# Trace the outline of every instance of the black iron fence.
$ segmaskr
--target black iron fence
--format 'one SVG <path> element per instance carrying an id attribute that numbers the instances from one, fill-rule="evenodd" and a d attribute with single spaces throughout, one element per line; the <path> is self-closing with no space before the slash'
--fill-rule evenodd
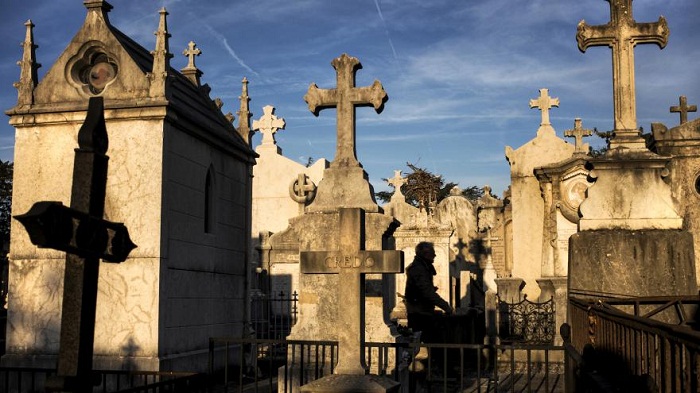
<path id="1" fill-rule="evenodd" d="M 564 392 L 564 346 L 519 344 L 499 345 L 467 344 L 426 344 L 415 341 L 400 343 L 365 343 L 366 360 L 369 372 L 398 381 L 408 391 L 458 392 L 467 391 L 477 392 L 500 391 Z M 214 385 L 225 387 L 224 391 L 298 392 L 300 386 L 333 373 L 338 353 L 337 342 L 224 338 L 211 338 L 210 343 L 210 374 Z M 260 352 L 259 348 L 277 348 Z"/>
<path id="2" fill-rule="evenodd" d="M 570 352 L 574 353 L 570 372 L 578 374 L 576 384 L 580 391 L 592 391 L 590 386 L 602 386 L 606 389 L 628 389 L 624 391 L 655 392 L 690 392 L 695 393 L 700 391 L 700 332 L 691 330 L 690 323 L 674 325 L 647 318 L 658 313 L 653 311 L 647 312 L 647 317 L 628 314 L 609 304 L 570 298 L 569 305 L 571 336 Z M 633 307 L 637 304 L 660 304 L 663 309 L 679 304 L 699 304 L 700 297 L 690 297 L 660 302 L 647 299 L 614 300 L 617 307 L 628 305 Z"/>
<path id="3" fill-rule="evenodd" d="M 533 302 L 527 299 L 526 294 L 521 302 L 515 303 L 509 303 L 498 300 L 498 308 L 497 312 L 498 320 L 498 335 L 503 343 L 553 344 L 556 332 L 555 319 L 555 305 L 554 298 L 544 302 Z"/>
<path id="4" fill-rule="evenodd" d="M 106 370 L 97 370 L 93 372 L 99 377 L 99 384 L 93 388 L 93 393 L 200 393 L 208 392 L 207 374 L 184 372 L 160 372 L 138 371 Z M 50 368 L 0 367 L 0 392 L 7 393 L 43 393 L 45 384 L 47 378 L 56 374 L 56 369 Z"/>
<path id="5" fill-rule="evenodd" d="M 278 293 L 267 294 L 261 293 L 256 293 L 251 296 L 251 325 L 255 332 L 255 337 L 263 339 L 283 339 L 288 336 L 291 331 L 292 326 L 296 323 L 298 315 L 297 303 L 298 301 L 298 295 L 296 291 L 290 294 L 282 291 Z"/>

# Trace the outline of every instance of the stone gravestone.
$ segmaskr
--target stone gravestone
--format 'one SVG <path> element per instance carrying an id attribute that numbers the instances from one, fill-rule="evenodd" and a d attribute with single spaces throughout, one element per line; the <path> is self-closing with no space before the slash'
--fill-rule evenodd
<path id="1" fill-rule="evenodd" d="M 610 148 L 603 157 L 589 160 L 595 182 L 588 190 L 587 197 L 580 206 L 579 232 L 571 236 L 569 251 L 569 295 L 583 298 L 692 295 L 697 293 L 693 240 L 691 234 L 683 228 L 683 220 L 677 211 L 670 187 L 665 180 L 669 175 L 670 158 L 656 155 L 648 150 L 644 139 L 637 128 L 635 97 L 633 49 L 636 44 L 654 43 L 664 48 L 669 32 L 666 22 L 662 17 L 656 23 L 636 23 L 632 17 L 631 0 L 611 1 L 611 22 L 601 26 L 589 26 L 583 20 L 579 23 L 577 37 L 579 49 L 584 52 L 589 46 L 603 45 L 612 47 L 614 112 L 614 136 L 610 142 Z"/>
<path id="2" fill-rule="evenodd" d="M 395 382 L 375 376 L 367 376 L 361 362 L 362 334 L 370 341 L 384 342 L 391 339 L 388 316 L 393 304 L 393 297 L 382 295 L 395 293 L 388 288 L 394 279 L 393 274 L 368 274 L 373 271 L 365 266 L 370 262 L 363 260 L 363 269 L 352 268 L 356 260 L 335 259 L 341 254 L 357 256 L 392 248 L 392 235 L 398 224 L 393 218 L 385 215 L 376 203 L 368 177 L 356 157 L 354 118 L 356 106 L 373 106 L 379 113 L 387 96 L 378 80 L 371 87 L 354 87 L 355 73 L 360 67 L 359 60 L 344 54 L 331 62 L 337 73 L 337 87 L 333 89 L 320 89 L 313 83 L 305 97 L 311 112 L 318 116 L 320 109 L 338 106 L 337 125 L 338 140 L 336 156 L 324 173 L 317 187 L 315 198 L 302 215 L 290 219 L 288 228 L 271 236 L 266 251 L 273 259 L 298 247 L 301 264 L 311 271 L 318 271 L 318 265 L 307 265 L 315 258 L 308 252 L 324 254 L 338 274 L 301 274 L 299 278 L 299 319 L 288 338 L 292 340 L 339 340 L 344 355 L 337 372 L 352 373 L 331 375 L 338 384 L 341 379 L 345 387 L 336 384 L 330 387 L 322 380 L 303 386 L 303 390 L 326 391 L 361 391 L 361 386 L 374 385 L 385 391 L 393 389 Z M 360 297 L 369 287 L 362 289 L 362 278 L 358 275 L 353 285 L 353 298 L 338 298 L 338 288 L 347 284 L 338 264 L 345 264 L 357 275 L 362 269 L 368 273 L 365 281 L 381 281 L 382 291 L 369 292 L 364 302 Z M 296 379 L 308 370 L 294 358 L 290 358 L 290 368 L 286 385 L 296 392 L 301 381 Z M 354 309 L 353 333 L 346 332 L 343 323 L 347 313 L 343 308 L 351 301 Z M 346 232 L 355 238 L 351 247 L 338 235 L 345 236 Z M 366 314 L 367 323 L 363 326 L 358 313 Z M 381 266 L 378 257 L 370 254 L 377 267 Z M 286 374 L 280 368 L 280 382 Z M 324 269 L 325 256 L 320 266 Z"/>
<path id="3" fill-rule="evenodd" d="M 541 109 L 541 122 L 535 138 L 516 149 L 507 146 L 505 151 L 511 170 L 512 244 L 513 263 L 511 272 L 513 277 L 523 279 L 526 284 L 523 290 L 529 299 L 537 299 L 540 293 L 536 280 L 541 277 L 542 249 L 544 234 L 544 203 L 539 182 L 534 173 L 533 169 L 558 163 L 571 157 L 575 148 L 557 136 L 550 122 L 549 111 L 553 105 L 559 107 L 559 99 L 550 97 L 547 89 L 540 89 L 540 94 L 538 98 L 530 100 L 530 107 Z"/>
<path id="4" fill-rule="evenodd" d="M 364 224 L 364 210 L 357 208 L 340 208 L 339 213 L 339 242 L 340 246 L 338 251 L 311 251 L 301 252 L 301 273 L 339 274 L 339 281 L 343 284 L 338 286 L 337 298 L 344 301 L 338 305 L 338 316 L 337 320 L 339 348 L 338 353 L 338 362 L 333 375 L 312 382 L 302 387 L 302 392 L 342 392 L 393 391 L 398 390 L 398 384 L 390 379 L 365 374 L 367 367 L 365 360 L 364 295 L 364 273 L 399 273 L 403 271 L 403 255 L 401 251 L 365 251 L 363 242 Z"/>
<path id="5" fill-rule="evenodd" d="M 90 101 L 86 119 L 78 134 L 79 147 L 75 152 L 71 205 L 68 209 L 58 202 L 38 202 L 25 214 L 14 217 L 25 226 L 32 242 L 39 247 L 52 248 L 67 252 L 65 268 L 63 302 L 57 376 L 51 377 L 46 382 L 46 391 L 92 392 L 92 370 L 95 318 L 100 258 L 110 262 L 123 262 L 135 245 L 131 242 L 125 225 L 103 220 L 107 175 L 107 155 L 108 140 L 105 126 L 102 97 L 92 97 Z"/>

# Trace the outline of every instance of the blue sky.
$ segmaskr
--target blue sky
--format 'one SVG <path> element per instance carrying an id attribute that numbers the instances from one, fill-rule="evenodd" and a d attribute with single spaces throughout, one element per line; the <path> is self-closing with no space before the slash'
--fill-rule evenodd
<path id="1" fill-rule="evenodd" d="M 584 54 L 578 50 L 575 38 L 577 23 L 584 18 L 589 25 L 609 22 L 609 4 L 603 0 L 358 0 L 346 1 L 312 0 L 276 1 L 263 0 L 159 1 L 112 0 L 111 23 L 148 49 L 153 50 L 160 6 L 167 7 L 172 67 L 179 69 L 187 65 L 183 51 L 192 39 L 203 52 L 195 61 L 204 74 L 201 81 L 212 86 L 211 96 L 224 99 L 224 112 L 237 112 L 242 77 L 248 77 L 253 119 L 261 117 L 263 105 L 275 105 L 277 116 L 284 118 L 288 126 L 275 136 L 285 156 L 305 163 L 307 157 L 332 159 L 335 151 L 335 110 L 326 109 L 316 118 L 302 99 L 312 81 L 322 88 L 335 87 L 335 73 L 329 62 L 344 52 L 359 58 L 363 66 L 356 78 L 360 87 L 379 79 L 390 97 L 379 116 L 370 108 L 357 108 L 357 154 L 377 191 L 390 189 L 381 179 L 392 177 L 394 168 L 406 171 L 407 161 L 439 174 L 463 187 L 490 185 L 499 196 L 509 183 L 509 167 L 503 151 L 507 145 L 517 148 L 534 137 L 540 121 L 540 111 L 529 108 L 529 99 L 537 97 L 539 88 L 547 88 L 561 103 L 549 115 L 559 137 L 581 116 L 584 127 L 605 131 L 613 128 L 611 54 L 607 47 L 592 47 Z M 689 104 L 700 104 L 700 80 L 698 69 L 700 54 L 700 0 L 634 0 L 632 9 L 637 22 L 652 22 L 665 15 L 671 32 L 667 47 L 662 51 L 655 45 L 638 45 L 635 50 L 638 124 L 648 132 L 652 121 L 677 126 L 680 116 L 668 112 L 682 94 L 688 97 Z M 81 1 L 4 0 L 0 4 L 0 106 L 4 111 L 15 105 L 17 96 L 12 83 L 18 80 L 25 20 L 31 19 L 36 26 L 34 33 L 41 78 L 83 23 L 86 13 Z M 0 122 L 0 159 L 12 161 L 14 129 L 6 122 Z M 259 144 L 260 134 L 256 134 L 253 145 Z M 587 138 L 596 147 L 602 142 Z"/>

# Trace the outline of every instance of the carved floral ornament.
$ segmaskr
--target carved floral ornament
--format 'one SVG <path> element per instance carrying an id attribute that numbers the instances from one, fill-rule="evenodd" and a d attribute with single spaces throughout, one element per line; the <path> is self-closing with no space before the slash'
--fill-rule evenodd
<path id="1" fill-rule="evenodd" d="M 109 85 L 116 80 L 119 69 L 115 56 L 109 53 L 101 42 L 95 41 L 91 41 L 84 44 L 75 56 L 68 61 L 66 69 L 66 78 L 70 84 L 74 86 L 80 91 L 89 96 L 94 96 L 102 94 Z"/>

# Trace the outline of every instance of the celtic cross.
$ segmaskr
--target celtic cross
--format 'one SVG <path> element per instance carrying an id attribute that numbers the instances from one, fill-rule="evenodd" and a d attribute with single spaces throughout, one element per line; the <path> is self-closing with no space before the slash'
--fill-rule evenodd
<path id="1" fill-rule="evenodd" d="M 263 108 L 263 114 L 260 119 L 253 121 L 253 130 L 259 130 L 263 135 L 262 144 L 265 145 L 275 144 L 274 134 L 280 129 L 285 129 L 285 120 L 274 115 L 274 107 L 269 105 L 268 105 Z"/>

